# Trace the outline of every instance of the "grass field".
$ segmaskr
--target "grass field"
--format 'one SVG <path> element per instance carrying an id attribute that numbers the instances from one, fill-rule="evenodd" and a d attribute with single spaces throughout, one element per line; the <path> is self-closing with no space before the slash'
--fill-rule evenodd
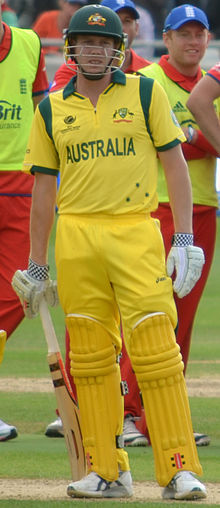
<path id="1" fill-rule="evenodd" d="M 101 501 L 72 501 L 65 497 L 65 487 L 63 487 L 63 498 L 58 500 L 40 500 L 28 499 L 12 499 L 19 496 L 19 484 L 15 482 L 26 478 L 27 489 L 32 483 L 41 485 L 42 480 L 48 482 L 69 484 L 70 471 L 63 439 L 49 439 L 44 436 L 45 426 L 55 418 L 55 398 L 52 392 L 26 391 L 29 378 L 44 378 L 50 379 L 46 358 L 46 345 L 39 318 L 31 321 L 25 319 L 7 343 L 4 360 L 0 368 L 0 377 L 5 383 L 0 393 L 0 418 L 17 426 L 19 434 L 17 439 L 0 444 L 0 507 L 5 508 L 52 508 L 66 506 L 71 503 L 80 507 L 86 505 L 101 508 L 108 503 L 108 507 L 116 506 L 116 502 L 122 506 L 128 505 L 135 508 L 142 504 L 141 499 L 137 502 Z M 220 343 L 219 339 L 220 305 L 219 287 L 220 277 L 220 218 L 219 218 L 215 258 L 209 280 L 202 299 L 195 323 L 189 364 L 187 374 L 188 378 L 220 379 Z M 214 397 L 190 397 L 190 402 L 194 429 L 198 432 L 207 432 L 211 437 L 211 445 L 198 449 L 204 472 L 203 480 L 209 484 L 220 483 L 220 455 L 219 394 Z M 129 449 L 129 455 L 134 482 L 151 482 L 155 481 L 152 448 Z M 64 323 L 62 311 L 58 309 L 51 311 L 62 350 L 64 353 Z M 161 506 L 165 507 L 169 505 L 157 499 L 154 503 L 151 498 L 147 503 L 148 508 Z M 53 258 L 53 236 L 52 238 L 50 252 L 51 275 L 55 274 Z M 214 503 L 209 505 L 209 498 L 204 506 L 220 506 L 220 485 Z M 16 378 L 17 387 L 9 393 L 10 378 Z M 190 507 L 195 503 L 172 502 L 175 506 Z M 11 492 L 11 499 L 6 499 L 8 488 Z"/>

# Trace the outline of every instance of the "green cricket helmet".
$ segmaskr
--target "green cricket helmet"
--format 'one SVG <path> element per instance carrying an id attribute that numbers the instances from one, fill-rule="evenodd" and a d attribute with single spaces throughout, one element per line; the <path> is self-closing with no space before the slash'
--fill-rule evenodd
<path id="1" fill-rule="evenodd" d="M 68 30 L 68 35 L 87 34 L 99 35 L 109 37 L 113 37 L 119 41 L 123 41 L 123 31 L 121 22 L 119 17 L 112 9 L 99 5 L 96 4 L 92 5 L 85 6 L 76 11 L 76 12 L 71 19 Z"/>
<path id="2" fill-rule="evenodd" d="M 73 43 L 74 39 L 76 39 L 77 35 L 97 35 L 103 37 L 112 37 L 117 43 L 116 57 L 118 61 L 116 65 L 120 67 L 124 60 L 125 41 L 126 39 L 119 16 L 110 8 L 96 4 L 92 4 L 83 7 L 76 11 L 70 20 L 69 27 L 65 35 L 65 59 L 67 64 L 69 57 L 77 63 L 77 58 L 74 52 L 75 45 Z"/>

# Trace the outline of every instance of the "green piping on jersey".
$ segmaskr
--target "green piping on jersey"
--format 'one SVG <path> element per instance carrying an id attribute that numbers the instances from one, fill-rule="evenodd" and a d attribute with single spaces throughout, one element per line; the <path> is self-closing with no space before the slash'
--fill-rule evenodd
<path id="1" fill-rule="evenodd" d="M 168 145 L 163 145 L 162 147 L 158 147 L 157 145 L 157 150 L 158 152 L 163 151 L 165 151 L 175 147 L 176 146 L 181 143 L 181 141 L 177 139 L 176 139 L 170 143 L 166 144 Z"/>
<path id="2" fill-rule="evenodd" d="M 31 168 L 31 174 L 40 173 L 49 175 L 58 177 L 59 171 L 60 170 L 57 170 L 49 168 L 37 166 L 33 165 Z"/>
<path id="3" fill-rule="evenodd" d="M 52 131 L 52 113 L 50 100 L 49 96 L 48 96 L 40 102 L 39 107 L 40 112 L 44 120 L 45 126 L 49 137 L 53 140 Z"/>
<path id="4" fill-rule="evenodd" d="M 152 92 L 154 80 L 150 78 L 146 78 L 142 76 L 140 76 L 140 98 L 143 111 L 145 119 L 146 127 L 149 135 L 153 143 L 153 140 L 149 124 L 149 109 L 151 102 Z"/>

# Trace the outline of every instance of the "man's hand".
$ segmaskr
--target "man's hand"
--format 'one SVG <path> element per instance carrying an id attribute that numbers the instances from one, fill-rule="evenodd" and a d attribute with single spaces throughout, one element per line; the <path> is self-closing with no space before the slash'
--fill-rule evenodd
<path id="1" fill-rule="evenodd" d="M 205 262 L 204 254 L 202 249 L 198 247 L 191 245 L 186 245 L 178 246 L 177 243 L 184 243 L 183 237 L 191 236 L 193 235 L 178 234 L 178 236 L 181 236 L 181 242 L 177 240 L 175 242 L 175 234 L 174 236 L 173 245 L 169 253 L 167 260 L 167 273 L 171 277 L 175 269 L 176 277 L 173 283 L 173 289 L 177 294 L 179 298 L 186 296 L 192 289 L 201 276 L 203 265 Z"/>
<path id="2" fill-rule="evenodd" d="M 39 304 L 42 298 L 44 297 L 50 306 L 54 306 L 58 304 L 59 300 L 58 301 L 57 286 L 56 281 L 52 281 L 48 277 L 43 280 L 39 280 L 34 277 L 30 275 L 29 270 L 17 270 L 14 275 L 12 279 L 12 286 L 16 293 L 20 299 L 22 305 L 26 316 L 31 319 L 37 316 L 39 309 Z"/>

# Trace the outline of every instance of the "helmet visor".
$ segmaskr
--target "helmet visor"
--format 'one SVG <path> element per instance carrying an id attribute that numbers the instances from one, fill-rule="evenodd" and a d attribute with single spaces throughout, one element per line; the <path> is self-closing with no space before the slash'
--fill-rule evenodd
<path id="1" fill-rule="evenodd" d="M 121 43 L 119 48 L 115 48 L 114 39 L 105 37 L 101 38 L 99 43 L 97 43 L 97 37 L 93 42 L 91 37 L 81 36 L 78 38 L 83 40 L 78 41 L 77 38 L 72 43 L 69 37 L 69 43 L 65 47 L 65 60 L 68 67 L 72 68 L 77 66 L 77 71 L 93 75 L 101 76 L 109 72 L 113 72 L 122 66 L 124 59 L 124 52 L 121 48 Z"/>

